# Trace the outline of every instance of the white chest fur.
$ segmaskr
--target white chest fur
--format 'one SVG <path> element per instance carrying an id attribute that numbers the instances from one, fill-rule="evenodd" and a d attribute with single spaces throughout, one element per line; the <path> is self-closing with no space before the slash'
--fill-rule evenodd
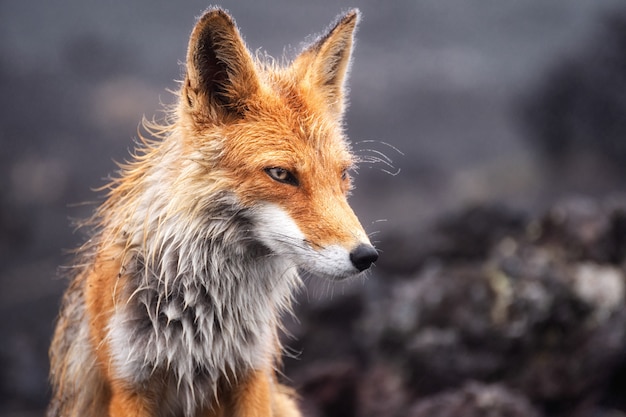
<path id="1" fill-rule="evenodd" d="M 127 302 L 118 304 L 109 323 L 108 342 L 112 355 L 112 366 L 117 376 L 131 384 L 140 385 L 156 375 L 165 376 L 163 383 L 176 389 L 175 404 L 167 404 L 168 408 L 179 408 L 187 415 L 192 415 L 197 408 L 210 404 L 221 381 L 254 369 L 259 369 L 272 363 L 275 352 L 279 314 L 289 303 L 292 291 L 299 281 L 295 266 L 274 255 L 262 246 L 248 239 L 207 239 L 188 248 L 183 243 L 168 242 L 149 265 L 138 254 L 124 267 L 129 277 L 128 293 L 122 297 Z"/>

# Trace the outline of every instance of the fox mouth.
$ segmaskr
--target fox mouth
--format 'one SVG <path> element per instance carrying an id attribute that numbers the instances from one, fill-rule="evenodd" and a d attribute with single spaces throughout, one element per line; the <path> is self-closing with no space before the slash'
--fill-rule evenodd
<path id="1" fill-rule="evenodd" d="M 330 274 L 325 272 L 321 272 L 317 270 L 313 270 L 301 267 L 297 269 L 301 277 L 302 276 L 313 276 L 329 281 L 336 281 L 334 282 L 342 281 L 346 281 L 359 276 L 364 273 L 362 272 L 355 271 L 351 273 L 341 273 L 339 272 Z"/>
<path id="2" fill-rule="evenodd" d="M 270 250 L 275 257 L 281 258 L 291 264 L 305 275 L 315 275 L 331 280 L 342 280 L 358 275 L 371 267 L 378 257 L 378 252 L 369 242 L 357 244 L 351 247 L 346 247 L 342 244 L 317 245 L 309 240 L 289 215 L 281 208 L 272 204 L 263 204 L 250 210 L 251 219 L 255 238 Z"/>
<path id="3" fill-rule="evenodd" d="M 328 247 L 323 249 L 315 249 L 306 243 L 306 241 L 292 242 L 287 244 L 283 241 L 273 245 L 266 242 L 260 241 L 258 245 L 257 254 L 262 257 L 272 256 L 277 258 L 281 258 L 298 270 L 300 277 L 314 276 L 331 281 L 342 281 L 362 274 L 366 270 L 361 270 L 351 263 L 349 252 L 342 248 L 337 246 Z"/>
<path id="4" fill-rule="evenodd" d="M 307 273 L 321 277 L 330 280 L 339 281 L 358 276 L 368 270 L 378 257 L 377 251 L 370 244 L 361 244 L 351 251 L 337 245 L 329 246 L 318 251 L 311 249 L 316 254 L 308 256 L 306 262 L 299 267 Z"/>

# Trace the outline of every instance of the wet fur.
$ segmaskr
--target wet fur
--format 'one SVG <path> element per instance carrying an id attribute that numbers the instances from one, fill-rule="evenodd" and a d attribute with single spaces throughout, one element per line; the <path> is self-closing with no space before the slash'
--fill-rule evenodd
<path id="1" fill-rule="evenodd" d="M 243 134 L 248 150 L 263 145 L 264 139 L 285 137 L 282 132 L 302 131 L 319 142 L 306 147 L 327 149 L 336 158 L 323 162 L 320 169 L 339 174 L 354 162 L 341 133 L 344 82 L 357 12 L 347 14 L 323 37 L 306 49 L 288 70 L 254 60 L 245 47 L 230 16 L 216 8 L 201 17 L 191 37 L 186 76 L 181 89 L 179 103 L 166 126 L 150 126 L 155 137 L 140 144 L 132 161 L 120 166 L 119 176 L 109 184 L 107 199 L 84 226 L 91 229 L 91 237 L 79 251 L 71 284 L 65 295 L 50 352 L 53 394 L 48 417 L 91 416 L 299 416 L 290 390 L 276 383 L 275 369 L 281 351 L 278 336 L 280 313 L 289 310 L 292 291 L 299 286 L 298 265 L 288 259 L 292 247 L 317 263 L 318 256 L 337 257 L 332 242 L 343 239 L 351 244 L 366 239 L 355 216 L 344 201 L 349 183 L 316 185 L 339 199 L 340 223 L 312 227 L 304 241 L 271 230 L 291 227 L 291 223 L 274 225 L 275 201 L 259 204 L 253 200 L 255 196 L 277 192 L 260 182 L 249 185 L 249 174 L 238 165 L 259 170 L 235 139 L 241 118 L 270 120 L 265 132 L 259 129 Z M 306 222 L 310 207 L 296 210 L 296 220 Z M 313 209 L 327 209 L 327 199 Z M 272 112 L 288 116 L 271 118 Z M 323 69 L 312 74 L 309 67 Z M 287 144 L 299 153 L 298 145 Z M 276 197 L 278 202 L 292 197 Z"/>

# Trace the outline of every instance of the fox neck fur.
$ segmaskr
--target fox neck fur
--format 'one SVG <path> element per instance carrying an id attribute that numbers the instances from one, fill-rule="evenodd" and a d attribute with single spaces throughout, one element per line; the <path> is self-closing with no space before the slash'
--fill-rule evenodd
<path id="1" fill-rule="evenodd" d="M 158 254 L 138 252 L 129 256 L 123 268 L 127 282 L 118 298 L 122 301 L 109 322 L 108 338 L 113 364 L 121 378 L 139 385 L 149 379 L 155 372 L 166 369 L 171 372 L 170 383 L 175 386 L 185 415 L 193 415 L 197 408 L 210 406 L 217 393 L 219 385 L 255 369 L 260 369 L 275 361 L 279 312 L 288 308 L 292 291 L 299 283 L 298 273 L 294 266 L 274 256 L 251 235 L 252 231 L 250 213 L 237 205 L 229 195 L 215 198 L 212 208 L 207 207 L 202 220 L 184 233 L 194 239 L 177 239 L 178 233 L 167 234 L 168 223 L 158 225 L 164 232 L 164 239 L 157 240 Z"/>

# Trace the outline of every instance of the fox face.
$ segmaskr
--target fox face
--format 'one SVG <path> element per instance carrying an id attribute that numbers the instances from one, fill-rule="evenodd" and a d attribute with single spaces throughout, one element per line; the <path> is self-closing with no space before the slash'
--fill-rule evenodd
<path id="1" fill-rule="evenodd" d="M 350 172 L 356 163 L 344 135 L 342 121 L 345 104 L 345 81 L 349 70 L 354 31 L 358 20 L 358 12 L 354 11 L 345 15 L 323 36 L 307 48 L 286 68 L 275 68 L 273 64 L 259 62 L 251 56 L 230 16 L 220 11 L 203 16 L 191 35 L 187 59 L 187 73 L 181 96 L 183 120 L 196 140 L 190 145 L 199 151 L 200 158 L 213 158 L 213 175 L 219 171 L 220 188 L 231 190 L 240 204 L 248 210 L 251 218 L 251 233 L 274 253 L 286 259 L 301 270 L 328 278 L 343 279 L 368 269 L 378 256 L 347 200 L 352 184 Z"/>

